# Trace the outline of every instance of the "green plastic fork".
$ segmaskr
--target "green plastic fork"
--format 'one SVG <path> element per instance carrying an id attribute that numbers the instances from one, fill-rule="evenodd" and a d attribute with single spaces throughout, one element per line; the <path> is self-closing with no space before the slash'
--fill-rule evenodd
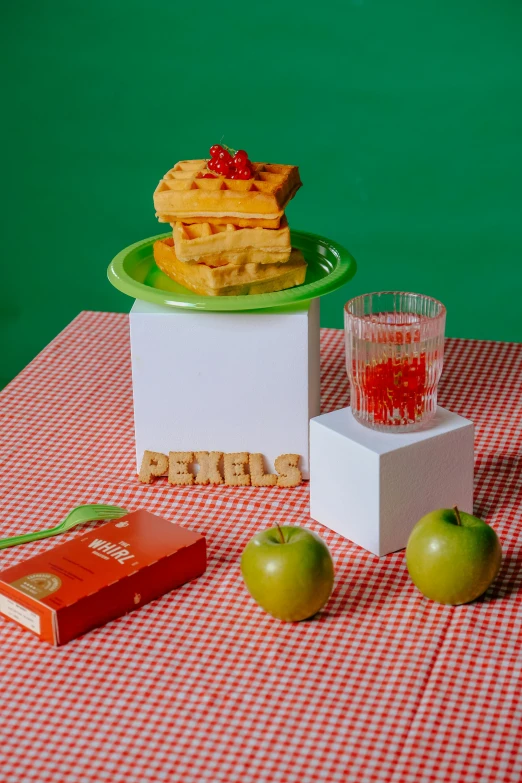
<path id="1" fill-rule="evenodd" d="M 89 504 L 85 505 L 81 505 L 71 510 L 64 520 L 55 527 L 45 530 L 38 531 L 31 533 L 0 539 L 0 549 L 2 549 L 33 541 L 39 540 L 58 535 L 69 530 L 78 525 L 90 521 L 94 521 L 108 519 L 117 519 L 129 513 L 127 510 L 121 507 L 99 504 Z"/>

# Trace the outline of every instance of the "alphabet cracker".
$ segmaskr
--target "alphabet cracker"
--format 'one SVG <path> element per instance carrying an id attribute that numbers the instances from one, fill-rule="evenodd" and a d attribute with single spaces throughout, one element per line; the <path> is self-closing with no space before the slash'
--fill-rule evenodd
<path id="1" fill-rule="evenodd" d="M 255 453 L 249 455 L 249 461 L 251 484 L 253 486 L 259 487 L 264 486 L 273 486 L 277 484 L 278 478 L 276 474 L 266 473 L 264 470 L 263 457 L 261 453 Z"/>
<path id="2" fill-rule="evenodd" d="M 199 485 L 206 485 L 210 484 L 217 485 L 223 484 L 223 480 L 219 468 L 219 462 L 223 455 L 222 452 L 213 451 L 209 452 L 199 451 L 195 453 L 196 461 L 199 465 L 199 471 L 196 477 L 195 483 Z"/>
<path id="3" fill-rule="evenodd" d="M 224 460 L 224 483 L 228 486 L 246 486 L 250 485 L 250 475 L 245 472 L 245 465 L 248 464 L 249 456 L 247 452 L 242 452 L 238 453 L 225 453 L 223 458 Z"/>
<path id="4" fill-rule="evenodd" d="M 277 481 L 277 486 L 285 488 L 294 487 L 300 484 L 302 480 L 302 474 L 297 466 L 300 458 L 299 454 L 285 454 L 276 458 L 275 463 L 275 467 L 280 475 Z"/>
<path id="5" fill-rule="evenodd" d="M 143 483 L 151 483 L 153 477 L 161 476 L 168 472 L 169 462 L 167 455 L 157 452 L 146 450 L 143 456 L 139 474 L 139 480 Z"/>
<path id="6" fill-rule="evenodd" d="M 188 465 L 194 461 L 194 454 L 191 452 L 169 452 L 169 460 L 168 483 L 175 485 L 190 485 L 194 483 L 194 475 L 188 471 Z"/>

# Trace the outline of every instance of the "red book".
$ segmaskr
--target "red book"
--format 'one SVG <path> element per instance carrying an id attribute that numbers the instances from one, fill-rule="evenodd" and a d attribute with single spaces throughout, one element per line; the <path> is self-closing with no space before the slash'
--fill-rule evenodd
<path id="1" fill-rule="evenodd" d="M 141 606 L 171 590 L 203 574 L 206 568 L 206 542 L 203 536 L 141 509 L 121 518 L 96 527 L 81 537 L 76 538 L 0 572 L 0 614 L 11 619 L 52 644 L 62 645 L 91 629 Z"/>

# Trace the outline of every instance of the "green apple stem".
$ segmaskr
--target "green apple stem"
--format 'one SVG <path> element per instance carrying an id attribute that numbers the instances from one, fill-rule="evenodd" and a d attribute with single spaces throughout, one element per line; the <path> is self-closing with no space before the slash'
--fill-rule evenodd
<path id="1" fill-rule="evenodd" d="M 454 511 L 456 516 L 457 521 L 457 525 L 461 526 L 462 522 L 461 521 L 460 513 L 458 507 L 455 505 L 453 508 Z"/>
<path id="2" fill-rule="evenodd" d="M 282 543 L 286 543 L 283 532 L 281 528 L 277 522 L 276 521 L 276 525 L 280 535 Z"/>

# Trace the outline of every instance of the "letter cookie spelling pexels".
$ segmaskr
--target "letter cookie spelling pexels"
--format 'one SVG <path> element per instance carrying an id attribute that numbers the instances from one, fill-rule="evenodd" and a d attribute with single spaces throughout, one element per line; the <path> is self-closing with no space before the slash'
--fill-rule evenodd
<path id="1" fill-rule="evenodd" d="M 247 486 L 262 487 L 277 486 L 283 488 L 297 487 L 302 481 L 302 474 L 298 466 L 300 454 L 284 454 L 277 457 L 274 463 L 277 473 L 266 473 L 262 453 L 249 454 L 248 452 L 224 453 L 216 451 L 178 452 L 171 451 L 168 456 L 163 453 L 145 450 L 138 477 L 142 483 L 151 483 L 153 478 L 168 475 L 168 482 L 173 485 L 181 486 L 200 485 L 222 485 L 233 487 L 243 487 Z M 199 470 L 195 475 L 188 467 L 193 463 L 199 464 Z M 223 475 L 220 469 L 220 461 L 223 460 Z"/>

